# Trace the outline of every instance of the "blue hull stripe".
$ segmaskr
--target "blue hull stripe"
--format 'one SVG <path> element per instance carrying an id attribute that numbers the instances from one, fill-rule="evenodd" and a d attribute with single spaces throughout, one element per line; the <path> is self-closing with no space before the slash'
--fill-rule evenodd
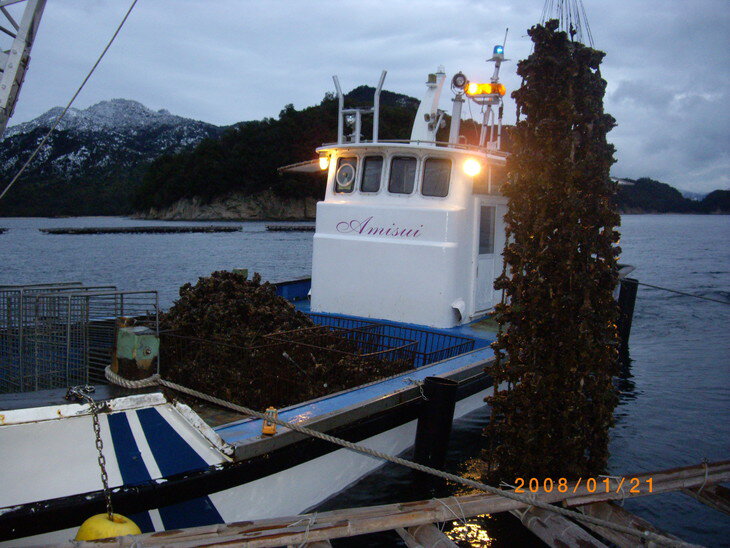
<path id="1" fill-rule="evenodd" d="M 124 484 L 135 484 L 151 479 L 144 463 L 130 427 L 125 413 L 115 413 L 107 416 L 117 462 Z M 154 528 L 148 511 L 127 516 L 139 526 L 142 533 L 153 532 Z"/>
<path id="2" fill-rule="evenodd" d="M 137 414 L 157 464 L 163 477 L 185 472 L 207 468 L 208 464 L 190 447 L 155 408 L 139 409 Z M 222 523 L 223 519 L 208 496 L 206 496 L 163 507 L 159 509 L 162 520 L 166 529 L 172 529 Z"/>

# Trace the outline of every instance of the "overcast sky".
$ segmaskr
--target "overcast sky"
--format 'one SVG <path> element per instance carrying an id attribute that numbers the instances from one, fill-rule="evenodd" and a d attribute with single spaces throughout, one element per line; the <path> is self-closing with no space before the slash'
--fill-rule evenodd
<path id="1" fill-rule="evenodd" d="M 289 102 L 300 108 L 318 103 L 333 87 L 331 74 L 338 74 L 345 91 L 362 84 L 376 85 L 381 69 L 389 70 L 384 88 L 421 98 L 427 73 L 443 63 L 449 76 L 461 69 L 472 80 L 487 80 L 493 68 L 484 62 L 509 27 L 503 78 L 509 92 L 519 86 L 515 61 L 528 56 L 531 46 L 525 30 L 540 19 L 544 0 L 376 0 L 284 1 L 214 0 L 140 0 L 119 37 L 74 105 L 80 109 L 110 98 L 133 98 L 149 107 L 221 125 L 276 115 Z M 602 72 L 608 83 L 606 109 L 619 123 L 609 136 L 619 151 L 611 174 L 620 177 L 652 177 L 682 189 L 704 192 L 718 188 L 730 188 L 730 109 L 728 105 L 730 42 L 730 2 L 726 0 L 583 0 L 596 46 L 607 53 Z M 54 106 L 65 104 L 79 85 L 131 3 L 125 0 L 48 0 L 28 73 L 11 125 L 30 120 Z M 514 122 L 514 103 L 507 99 L 506 122 Z M 450 109 L 449 93 L 445 88 L 440 107 Z"/>

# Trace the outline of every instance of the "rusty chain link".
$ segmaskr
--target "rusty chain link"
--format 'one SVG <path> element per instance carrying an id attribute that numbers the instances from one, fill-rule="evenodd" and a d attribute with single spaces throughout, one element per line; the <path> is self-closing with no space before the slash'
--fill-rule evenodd
<path id="1" fill-rule="evenodd" d="M 106 461 L 103 452 L 103 441 L 101 435 L 101 428 L 98 414 L 100 405 L 89 395 L 95 391 L 95 387 L 88 385 L 70 387 L 65 397 L 68 400 L 77 400 L 86 401 L 89 405 L 92 417 L 93 428 L 95 437 L 95 445 L 98 452 L 98 460 L 106 505 L 106 510 L 109 520 L 113 522 L 113 511 L 111 499 L 111 492 L 108 485 L 108 475 L 106 469 Z"/>

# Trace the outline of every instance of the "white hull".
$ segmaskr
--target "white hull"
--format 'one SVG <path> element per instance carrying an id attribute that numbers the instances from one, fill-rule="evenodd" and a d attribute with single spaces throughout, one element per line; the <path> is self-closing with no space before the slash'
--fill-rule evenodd
<path id="1" fill-rule="evenodd" d="M 340 449 L 269 476 L 208 495 L 225 522 L 233 522 L 299 514 L 318 505 L 347 488 L 385 463 L 381 460 L 345 449 Z M 400 455 L 414 444 L 417 420 L 412 421 L 363 440 L 362 445 L 392 455 Z M 73 538 L 77 530 L 73 528 L 9 541 L 0 545 L 9 546 L 34 545 L 66 541 Z M 457 402 L 454 417 L 457 419 L 484 406 L 484 399 L 493 389 L 489 388 Z M 158 510 L 150 510 L 149 514 L 156 531 L 163 530 L 162 521 Z"/>

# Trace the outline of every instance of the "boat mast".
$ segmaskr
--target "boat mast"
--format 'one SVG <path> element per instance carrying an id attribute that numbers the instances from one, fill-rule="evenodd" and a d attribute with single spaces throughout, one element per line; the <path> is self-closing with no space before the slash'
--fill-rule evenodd
<path id="1" fill-rule="evenodd" d="M 6 7 L 25 0 L 0 0 L 0 31 L 13 39 L 10 49 L 0 49 L 0 137 L 3 134 L 9 119 L 12 116 L 30 59 L 30 53 L 37 31 L 46 2 L 46 0 L 28 0 L 20 22 L 17 23 Z"/>

